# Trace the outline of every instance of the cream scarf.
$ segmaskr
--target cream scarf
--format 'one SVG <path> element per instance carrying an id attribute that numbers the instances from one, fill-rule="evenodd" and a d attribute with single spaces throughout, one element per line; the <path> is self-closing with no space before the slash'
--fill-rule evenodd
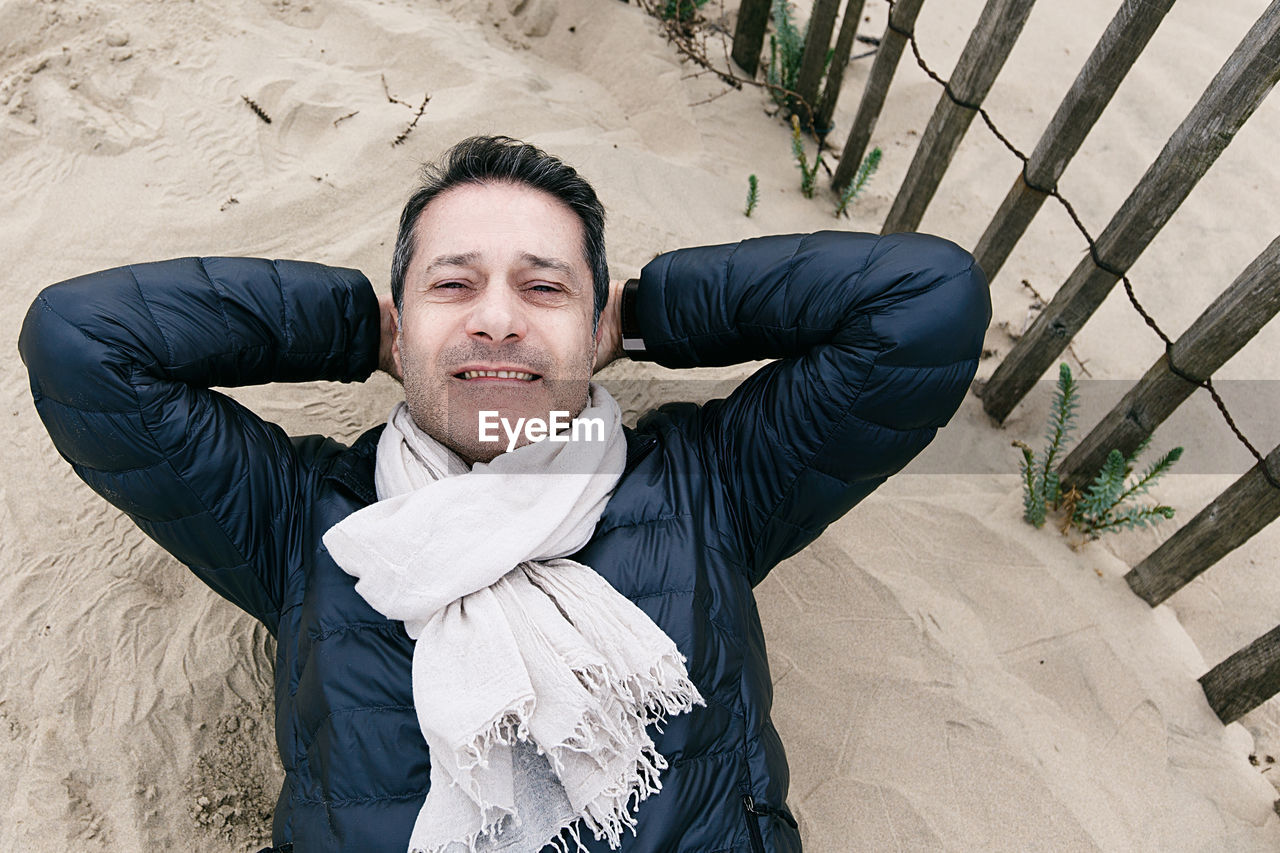
<path id="1" fill-rule="evenodd" d="M 394 407 L 377 449 L 375 480 L 379 501 L 349 516 L 324 534 L 324 543 L 341 569 L 358 578 L 355 591 L 386 618 L 402 620 L 415 645 L 412 666 L 413 702 L 431 757 L 430 790 L 410 836 L 409 853 L 472 851 L 537 851 L 550 842 L 565 849 L 583 825 L 616 849 L 624 827 L 636 829 L 632 806 L 660 789 L 659 772 L 667 766 L 645 728 L 705 702 L 689 679 L 676 645 L 644 613 L 587 566 L 564 558 L 588 543 L 625 464 L 625 442 L 618 403 L 594 382 L 581 419 L 603 419 L 606 440 L 538 441 L 472 467 L 416 426 L 403 402 Z"/>

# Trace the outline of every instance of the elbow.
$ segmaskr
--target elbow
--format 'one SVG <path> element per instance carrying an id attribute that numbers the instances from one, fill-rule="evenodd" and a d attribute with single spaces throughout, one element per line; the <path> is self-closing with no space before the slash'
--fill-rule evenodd
<path id="1" fill-rule="evenodd" d="M 56 285 L 42 289 L 31 305 L 24 318 L 18 339 L 19 356 L 28 371 L 33 393 L 39 399 L 41 386 L 67 364 L 64 355 L 77 351 L 77 331 L 54 310 L 50 297 L 57 297 Z"/>
<path id="2" fill-rule="evenodd" d="M 992 308 L 989 284 L 985 273 L 969 253 L 957 247 L 968 258 L 968 263 L 955 273 L 941 278 L 937 286 L 938 308 L 944 328 L 948 342 L 948 356 L 957 361 L 973 361 L 976 369 L 976 362 L 980 358 L 986 333 L 992 317 Z"/>
<path id="3" fill-rule="evenodd" d="M 869 388 L 873 391 L 863 403 L 863 417 L 900 430 L 944 427 L 959 407 L 976 373 L 991 315 L 991 300 L 986 276 L 967 251 L 941 238 L 913 234 L 892 236 L 912 239 L 899 241 L 891 251 L 902 255 L 893 261 L 891 280 L 876 308 L 870 314 L 871 333 L 878 348 Z"/>
<path id="4" fill-rule="evenodd" d="M 128 387 L 131 366 L 121 347 L 109 344 L 112 330 L 128 327 L 122 318 L 107 319 L 98 309 L 103 301 L 110 301 L 112 296 L 87 282 L 85 277 L 45 287 L 37 296 L 27 311 L 18 339 L 19 355 L 27 369 L 33 396 L 38 403 L 46 397 L 67 405 L 87 409 L 133 408 L 137 405 L 130 394 L 121 393 Z"/>
<path id="5" fill-rule="evenodd" d="M 872 312 L 872 325 L 882 346 L 879 363 L 907 367 L 947 366 L 972 361 L 971 379 L 981 353 L 986 331 L 993 315 L 987 277 L 970 253 L 948 240 L 923 234 L 892 235 L 894 243 L 886 254 L 898 256 L 886 264 L 891 285 L 884 295 L 880 309 Z"/>
<path id="6" fill-rule="evenodd" d="M 60 456 L 78 467 L 77 473 L 88 480 L 85 470 L 110 471 L 135 468 L 154 463 L 156 456 L 152 443 L 140 427 L 139 399 L 131 382 L 135 377 L 136 363 L 125 356 L 121 349 L 107 344 L 94 333 L 105 331 L 85 322 L 75 312 L 86 310 L 65 285 L 54 285 L 39 294 L 25 316 L 18 343 L 19 353 L 27 369 L 35 408 Z M 101 492 L 101 484 L 90 483 Z"/>

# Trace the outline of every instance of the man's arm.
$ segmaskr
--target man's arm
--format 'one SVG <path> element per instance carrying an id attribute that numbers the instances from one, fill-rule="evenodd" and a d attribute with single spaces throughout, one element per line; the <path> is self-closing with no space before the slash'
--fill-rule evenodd
<path id="1" fill-rule="evenodd" d="M 750 376 L 727 398 L 703 406 L 695 429 L 724 487 L 725 500 L 738 529 L 729 537 L 757 584 L 773 565 L 804 547 L 829 525 L 919 453 L 954 413 L 974 376 L 991 310 L 986 278 L 968 253 L 943 239 L 916 234 L 878 236 L 841 231 L 751 239 L 738 244 L 687 249 L 661 255 L 642 269 L 631 322 L 641 332 L 647 357 L 668 368 L 724 365 L 765 358 L 779 359 Z"/>
<path id="2" fill-rule="evenodd" d="M 18 342 L 37 409 L 56 447 L 83 480 L 222 595 L 275 628 L 288 573 L 290 531 L 301 521 L 299 488 L 304 474 L 296 448 L 281 430 L 209 386 L 241 386 L 275 381 L 364 380 L 379 365 L 380 309 L 368 280 L 356 271 L 295 262 L 229 258 L 187 259 L 123 267 L 76 278 L 44 289 L 29 310 Z"/>

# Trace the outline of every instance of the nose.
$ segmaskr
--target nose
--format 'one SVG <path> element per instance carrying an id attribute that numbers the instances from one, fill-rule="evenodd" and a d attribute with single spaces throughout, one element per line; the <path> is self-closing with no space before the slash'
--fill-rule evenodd
<path id="1" fill-rule="evenodd" d="M 472 309 L 467 319 L 467 335 L 471 337 L 496 343 L 518 341 L 526 335 L 527 321 L 518 293 L 504 281 L 491 281 L 472 302 Z"/>

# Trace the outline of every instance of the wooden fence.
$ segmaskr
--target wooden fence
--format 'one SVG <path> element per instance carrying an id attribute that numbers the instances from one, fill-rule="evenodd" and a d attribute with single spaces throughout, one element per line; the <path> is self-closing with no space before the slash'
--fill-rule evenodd
<path id="1" fill-rule="evenodd" d="M 912 33 L 924 0 L 890 0 L 890 15 L 832 182 L 837 193 L 851 182 L 868 146 L 902 53 L 909 45 L 918 63 L 943 89 L 882 229 L 883 234 L 916 229 L 975 115 L 981 118 L 1024 167 L 975 247 L 974 256 L 993 279 L 1048 196 L 1062 203 L 1090 249 L 981 390 L 983 408 L 1001 423 L 1059 356 L 1117 283 L 1123 282 L 1134 306 L 1165 345 L 1165 352 L 1057 469 L 1065 488 L 1085 484 L 1113 448 L 1130 455 L 1197 388 L 1206 388 L 1257 464 L 1126 575 L 1130 588 L 1154 607 L 1280 516 L 1280 446 L 1265 457 L 1237 430 L 1210 377 L 1280 310 L 1280 236 L 1268 246 L 1176 342 L 1171 340 L 1138 302 L 1125 275 L 1280 78 L 1280 0 L 1272 1 L 1230 56 L 1102 232 L 1094 239 L 1056 188 L 1058 180 L 1172 5 L 1174 0 L 1130 0 L 1121 4 L 1029 157 L 1016 150 L 981 106 L 1029 16 L 1035 0 L 988 0 L 948 80 L 927 67 Z M 792 102 L 803 123 L 822 140 L 830 131 L 831 116 L 862 8 L 862 0 L 848 0 L 825 89 L 819 99 L 822 70 L 839 10 L 839 0 L 816 0 L 810 17 L 802 63 Z M 1209 704 L 1226 724 L 1280 691 L 1280 626 L 1212 669 L 1200 680 Z M 771 8 L 770 0 L 743 0 L 734 37 L 733 60 L 755 75 Z"/>

